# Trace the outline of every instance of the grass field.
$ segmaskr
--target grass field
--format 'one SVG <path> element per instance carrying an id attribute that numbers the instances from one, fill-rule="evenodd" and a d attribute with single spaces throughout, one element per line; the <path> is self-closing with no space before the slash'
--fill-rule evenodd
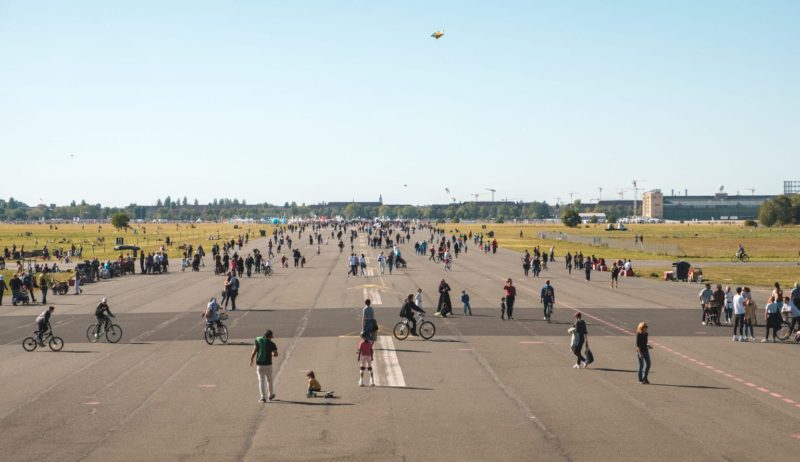
<path id="1" fill-rule="evenodd" d="M 602 224 L 570 228 L 555 224 L 522 225 L 518 224 L 484 224 L 461 224 L 445 224 L 446 230 L 476 233 L 494 231 L 500 247 L 522 252 L 530 250 L 537 245 L 546 250 L 554 246 L 557 257 L 562 257 L 568 251 L 572 253 L 580 251 L 585 255 L 596 255 L 610 261 L 629 258 L 634 261 L 685 259 L 695 265 L 702 266 L 703 262 L 729 262 L 741 242 L 754 262 L 797 262 L 800 249 L 800 227 L 772 228 L 755 228 L 734 224 L 652 224 L 630 225 L 627 232 L 607 232 Z M 727 265 L 703 267 L 704 279 L 714 283 L 760 286 L 770 286 L 779 281 L 784 287 L 789 287 L 800 280 L 800 265 L 768 267 L 734 263 Z M 680 253 L 668 255 L 587 245 L 555 240 L 539 239 L 539 233 L 548 231 L 563 232 L 571 235 L 596 236 L 611 240 L 615 239 L 633 241 L 635 234 L 643 235 L 646 243 L 676 244 L 680 249 Z M 671 267 L 665 264 L 665 268 L 639 268 L 638 275 L 648 277 L 652 274 L 660 275 Z"/>
<path id="2" fill-rule="evenodd" d="M 740 242 L 744 245 L 753 261 L 797 262 L 800 246 L 800 227 L 770 228 L 755 228 L 734 224 L 664 224 L 630 225 L 627 232 L 607 232 L 602 224 L 570 228 L 555 224 L 453 224 L 444 224 L 445 230 L 477 233 L 493 231 L 501 247 L 521 252 L 538 245 L 545 250 L 553 246 L 559 258 L 567 252 L 581 251 L 586 255 L 592 254 L 611 260 L 629 258 L 635 261 L 686 259 L 695 265 L 707 261 L 727 262 Z M 226 223 L 170 224 L 148 224 L 135 225 L 127 231 L 118 231 L 109 224 L 101 225 L 66 224 L 53 227 L 47 224 L 0 224 L 0 249 L 16 244 L 18 248 L 24 245 L 26 250 L 41 249 L 46 243 L 50 249 L 83 245 L 85 258 L 115 259 L 120 253 L 113 250 L 116 237 L 123 237 L 126 244 L 137 244 L 146 252 L 156 251 L 164 244 L 168 235 L 175 243 L 167 249 L 170 257 L 177 258 L 181 253 L 177 246 L 183 244 L 202 245 L 208 250 L 213 243 L 209 236 L 230 239 L 249 232 L 251 237 L 257 236 L 260 228 L 272 233 L 271 225 L 251 224 L 236 225 Z M 720 266 L 704 266 L 704 277 L 714 282 L 736 284 L 771 285 L 777 280 L 786 286 L 800 280 L 800 266 L 769 267 L 732 264 Z M 537 234 L 548 231 L 563 232 L 571 235 L 596 236 L 606 239 L 632 242 L 634 234 L 642 235 L 647 243 L 675 244 L 679 249 L 678 254 L 661 254 L 632 250 L 593 246 L 555 240 L 540 239 Z M 661 272 L 645 268 L 638 272 L 643 276 Z M 8 267 L 13 267 L 13 262 L 8 262 Z"/>
<path id="3" fill-rule="evenodd" d="M 222 240 L 228 240 L 249 233 L 251 238 L 257 236 L 260 228 L 272 233 L 271 225 L 246 224 L 236 225 L 224 223 L 170 224 L 135 224 L 128 231 L 119 231 L 109 224 L 99 225 L 63 224 L 65 225 L 33 224 L 28 225 L 0 224 L 0 249 L 16 244 L 18 250 L 22 245 L 26 251 L 42 249 L 46 244 L 51 251 L 56 248 L 69 249 L 72 244 L 83 247 L 83 257 L 88 260 L 95 256 L 102 260 L 117 258 L 121 252 L 113 250 L 117 237 L 122 237 L 127 245 L 137 245 L 146 252 L 156 251 L 170 238 L 174 244 L 166 249 L 171 258 L 180 256 L 179 245 L 190 244 L 196 248 L 200 243 L 208 251 L 213 243 L 222 241 L 209 240 L 209 236 L 218 237 Z"/>
<path id="4" fill-rule="evenodd" d="M 735 224 L 652 224 L 630 225 L 627 232 L 607 232 L 602 224 L 584 226 L 576 228 L 568 228 L 562 225 L 549 224 L 535 225 L 503 224 L 486 224 L 486 230 L 479 224 L 446 224 L 446 230 L 458 229 L 464 232 L 482 232 L 495 231 L 498 243 L 505 248 L 522 251 L 538 245 L 542 248 L 556 247 L 557 254 L 562 255 L 569 251 L 581 251 L 585 254 L 600 254 L 607 258 L 665 259 L 682 258 L 694 261 L 729 261 L 741 242 L 753 261 L 797 261 L 800 250 L 800 227 L 770 228 L 756 228 Z M 547 231 L 563 232 L 571 235 L 596 236 L 606 239 L 633 242 L 635 233 L 643 237 L 648 244 L 674 244 L 681 250 L 676 254 L 667 255 L 637 251 L 598 247 L 554 240 L 538 239 L 538 233 Z M 518 237 L 521 230 L 524 237 Z"/>

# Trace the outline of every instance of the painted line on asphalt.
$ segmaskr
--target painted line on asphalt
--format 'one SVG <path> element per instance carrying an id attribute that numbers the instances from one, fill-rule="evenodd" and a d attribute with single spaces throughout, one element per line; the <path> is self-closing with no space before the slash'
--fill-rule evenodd
<path id="1" fill-rule="evenodd" d="M 382 300 L 380 294 L 377 288 L 363 288 L 363 294 L 365 299 L 370 299 L 373 305 L 382 305 Z"/>
<path id="2" fill-rule="evenodd" d="M 406 384 L 402 370 L 399 363 L 392 337 L 388 336 L 379 336 L 376 342 L 376 349 L 378 370 L 376 376 L 376 386 L 401 387 L 405 387 Z"/>

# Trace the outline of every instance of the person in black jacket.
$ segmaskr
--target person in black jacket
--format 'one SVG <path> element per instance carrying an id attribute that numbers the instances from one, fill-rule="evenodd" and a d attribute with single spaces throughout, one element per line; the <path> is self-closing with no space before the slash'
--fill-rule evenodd
<path id="1" fill-rule="evenodd" d="M 649 353 L 648 335 L 647 331 L 648 325 L 644 322 L 640 322 L 637 327 L 636 341 L 636 345 L 638 364 L 637 375 L 638 373 L 638 382 L 641 384 L 649 384 L 648 376 L 651 365 Z"/>
<path id="2" fill-rule="evenodd" d="M 416 305 L 414 301 L 414 294 L 409 294 L 406 301 L 401 309 L 400 316 L 408 320 L 410 328 L 410 332 L 412 336 L 417 336 L 416 329 L 416 320 L 414 317 L 414 311 L 425 314 L 425 311 Z"/>

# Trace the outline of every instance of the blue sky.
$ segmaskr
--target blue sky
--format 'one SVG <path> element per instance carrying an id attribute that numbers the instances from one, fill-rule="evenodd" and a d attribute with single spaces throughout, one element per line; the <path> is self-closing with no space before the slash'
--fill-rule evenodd
<path id="1" fill-rule="evenodd" d="M 800 1 L 730 1 L 388 2 L 18 1 L 0 0 L 0 197 L 61 204 L 73 199 L 106 205 L 149 204 L 168 195 L 206 202 L 217 196 L 275 203 L 384 199 L 388 203 L 439 204 L 450 200 L 446 186 L 459 201 L 491 198 L 486 188 L 497 189 L 496 199 L 564 201 L 571 196 L 590 202 L 603 187 L 603 198 L 614 198 L 636 178 L 644 188 L 688 190 L 690 194 L 713 193 L 720 184 L 731 192 L 781 193 L 783 179 L 800 179 L 796 166 L 800 104 Z M 447 35 L 437 42 L 428 35 L 443 27 Z"/>

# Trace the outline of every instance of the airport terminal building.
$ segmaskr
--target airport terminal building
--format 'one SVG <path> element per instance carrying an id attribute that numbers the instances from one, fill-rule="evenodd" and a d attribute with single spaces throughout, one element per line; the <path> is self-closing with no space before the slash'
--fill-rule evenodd
<path id="1" fill-rule="evenodd" d="M 671 220 L 757 220 L 761 205 L 766 201 L 777 196 L 773 195 L 731 195 L 721 190 L 713 195 L 692 196 L 688 195 L 673 195 L 665 196 L 658 188 L 642 194 L 642 212 L 644 217 Z"/>

